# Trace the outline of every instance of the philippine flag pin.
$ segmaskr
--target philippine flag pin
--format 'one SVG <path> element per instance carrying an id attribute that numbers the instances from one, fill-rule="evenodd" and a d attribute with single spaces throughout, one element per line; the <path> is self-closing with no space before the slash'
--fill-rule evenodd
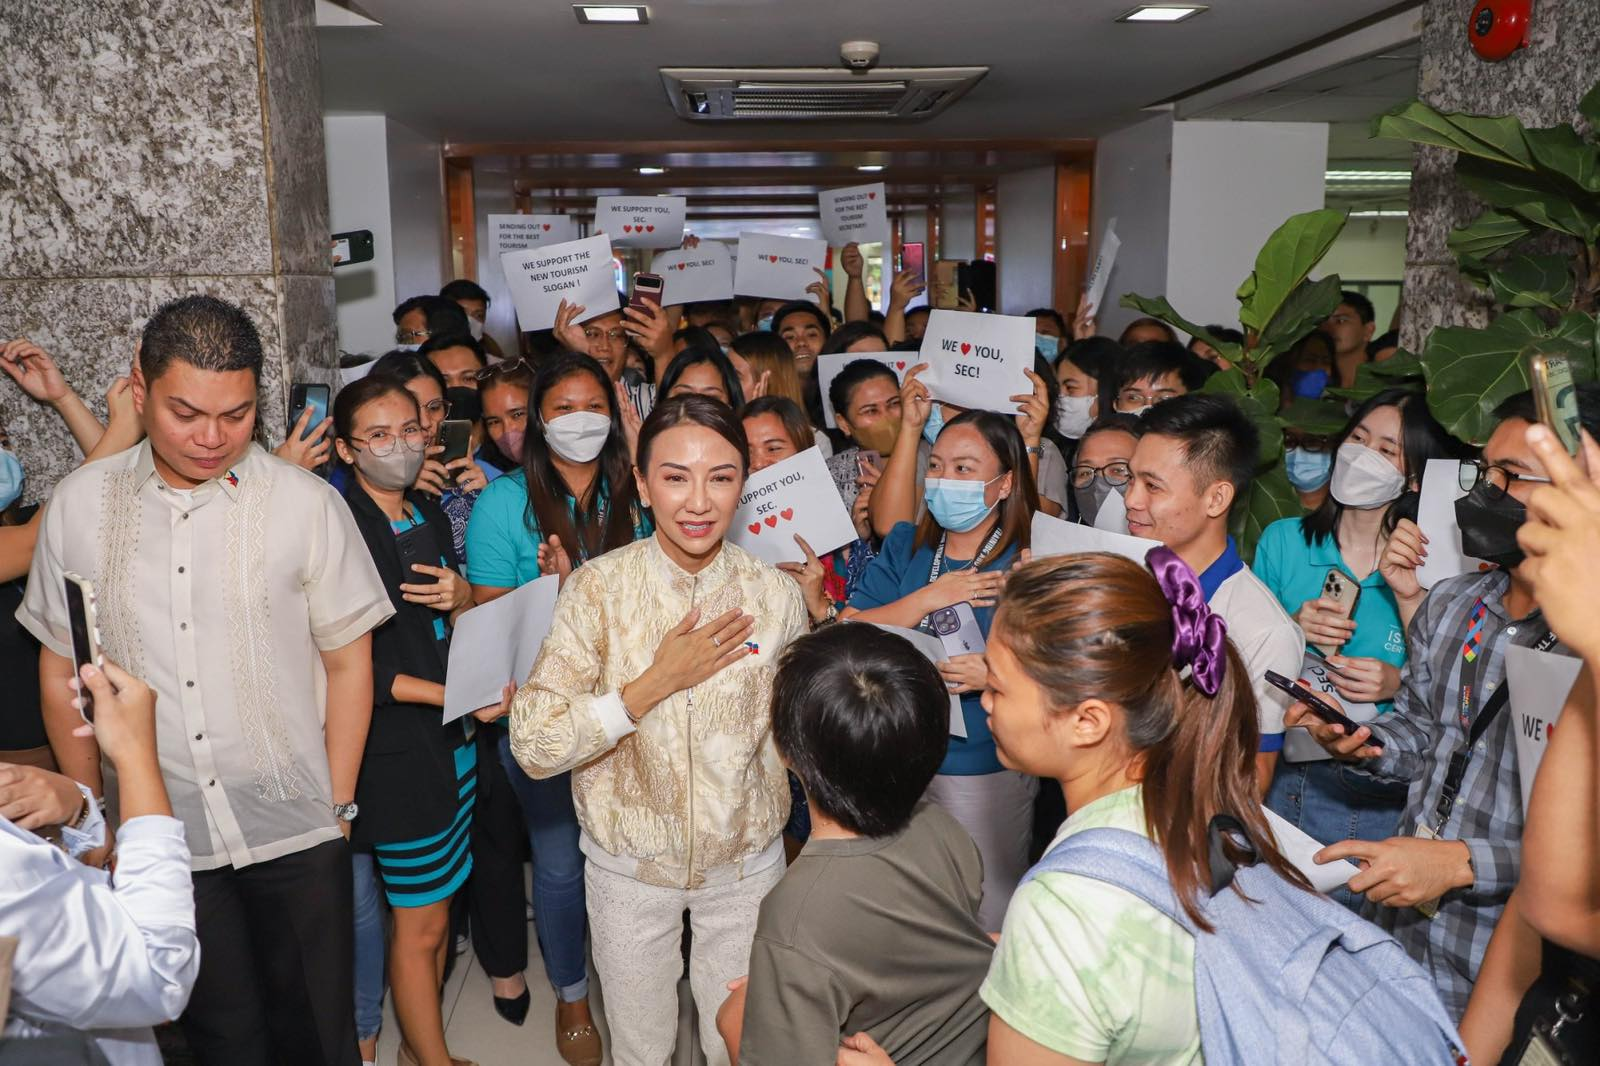
<path id="1" fill-rule="evenodd" d="M 752 655 L 759 654 L 760 649 L 758 643 L 753 641 L 747 641 L 743 643 L 750 651 Z"/>

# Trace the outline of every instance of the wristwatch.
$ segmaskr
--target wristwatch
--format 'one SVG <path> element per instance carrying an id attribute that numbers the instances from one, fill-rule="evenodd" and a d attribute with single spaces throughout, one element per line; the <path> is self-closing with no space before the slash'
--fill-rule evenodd
<path id="1" fill-rule="evenodd" d="M 336 817 L 342 822 L 351 823 L 358 817 L 359 807 L 354 801 L 343 803 L 333 804 L 332 809 Z"/>

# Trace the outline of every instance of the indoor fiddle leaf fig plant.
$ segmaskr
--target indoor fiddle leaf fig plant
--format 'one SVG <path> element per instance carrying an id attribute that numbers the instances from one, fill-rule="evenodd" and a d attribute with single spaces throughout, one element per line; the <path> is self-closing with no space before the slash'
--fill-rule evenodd
<path id="1" fill-rule="evenodd" d="M 1247 491 L 1235 503 L 1230 523 L 1241 553 L 1249 560 L 1262 530 L 1273 521 L 1303 513 L 1299 500 L 1283 469 L 1279 387 L 1263 373 L 1273 360 L 1286 352 L 1338 307 L 1342 285 L 1336 274 L 1312 282 L 1308 277 L 1345 226 L 1346 216 L 1342 211 L 1325 209 L 1292 216 L 1269 237 L 1257 257 L 1254 269 L 1237 290 L 1244 341 L 1226 342 L 1179 315 L 1165 298 L 1125 294 L 1120 303 L 1158 319 L 1213 346 L 1233 366 L 1211 376 L 1203 390 L 1232 396 L 1259 427 L 1262 441 L 1258 472 Z"/>
<path id="2" fill-rule="evenodd" d="M 1427 385 L 1430 410 L 1455 436 L 1480 445 L 1493 428 L 1492 411 L 1503 399 L 1528 387 L 1527 358 L 1535 352 L 1565 355 L 1580 381 L 1596 377 L 1597 313 L 1600 308 L 1600 138 L 1600 88 L 1598 84 L 1577 104 L 1591 131 L 1581 135 L 1571 123 L 1530 130 L 1515 118 L 1442 112 L 1415 100 L 1377 117 L 1373 134 L 1456 151 L 1455 177 L 1487 207 L 1475 218 L 1451 232 L 1448 242 L 1465 277 L 1488 292 L 1499 313 L 1484 327 L 1438 327 L 1429 334 L 1420 354 L 1420 368 Z"/>

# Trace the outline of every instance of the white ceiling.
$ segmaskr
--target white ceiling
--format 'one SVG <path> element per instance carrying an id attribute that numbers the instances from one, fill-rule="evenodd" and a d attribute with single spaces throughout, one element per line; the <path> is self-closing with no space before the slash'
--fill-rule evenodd
<path id="1" fill-rule="evenodd" d="M 1135 0 L 655 0 L 647 27 L 579 25 L 566 0 L 358 0 L 361 9 L 383 24 L 377 28 L 323 27 L 319 32 L 325 110 L 332 112 L 382 112 L 424 134 L 454 144 L 514 144 L 531 148 L 552 141 L 668 142 L 785 139 L 818 143 L 875 138 L 1034 138 L 1051 141 L 1100 135 L 1135 118 L 1140 108 L 1174 97 L 1395 7 L 1394 0 L 1212 0 L 1212 10 L 1175 26 L 1117 24 Z M 880 41 L 884 65 L 988 65 L 991 73 L 946 113 L 924 122 L 800 124 L 773 122 L 692 123 L 674 116 L 656 71 L 663 66 L 835 66 L 841 41 L 862 38 Z M 1296 104 L 1318 106 L 1312 90 Z M 1305 112 L 1269 117 L 1322 119 Z"/>

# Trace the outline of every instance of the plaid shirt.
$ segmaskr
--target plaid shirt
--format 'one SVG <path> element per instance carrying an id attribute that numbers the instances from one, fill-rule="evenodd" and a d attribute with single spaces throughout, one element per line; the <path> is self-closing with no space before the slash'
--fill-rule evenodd
<path id="1" fill-rule="evenodd" d="M 1362 767 L 1373 776 L 1410 784 L 1399 832 L 1413 836 L 1420 821 L 1444 839 L 1461 840 L 1469 847 L 1475 884 L 1446 893 L 1432 921 L 1415 909 L 1366 904 L 1363 914 L 1391 932 L 1434 977 L 1443 1001 L 1456 1019 L 1462 1016 L 1492 932 L 1519 877 L 1523 813 L 1513 731 L 1514 715 L 1506 708 L 1479 738 L 1448 820 L 1439 828 L 1435 815 L 1451 756 L 1467 743 L 1471 721 L 1505 679 L 1505 647 L 1535 645 L 1549 632 L 1538 611 L 1518 620 L 1507 617 L 1502 601 L 1510 578 L 1499 570 L 1451 578 L 1433 588 L 1408 627 L 1409 652 L 1393 711 L 1373 724 L 1385 751 Z M 1470 693 L 1470 712 L 1462 706 Z"/>

